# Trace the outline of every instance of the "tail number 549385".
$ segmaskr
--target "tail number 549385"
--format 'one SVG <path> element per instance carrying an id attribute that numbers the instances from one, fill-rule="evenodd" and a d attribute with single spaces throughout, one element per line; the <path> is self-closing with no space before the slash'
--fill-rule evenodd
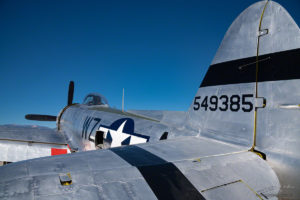
<path id="1" fill-rule="evenodd" d="M 239 95 L 235 95 L 227 96 L 229 95 L 214 96 L 216 95 L 209 96 L 205 96 L 202 101 L 201 96 L 196 96 L 194 100 L 194 105 L 193 109 L 196 111 L 202 108 L 206 111 L 215 111 L 219 110 L 221 111 L 225 111 L 229 110 L 233 112 L 239 112 L 237 111 L 241 110 L 244 112 L 251 112 L 253 109 L 253 104 L 250 98 L 253 98 L 253 94 L 242 94 L 241 96 Z"/>

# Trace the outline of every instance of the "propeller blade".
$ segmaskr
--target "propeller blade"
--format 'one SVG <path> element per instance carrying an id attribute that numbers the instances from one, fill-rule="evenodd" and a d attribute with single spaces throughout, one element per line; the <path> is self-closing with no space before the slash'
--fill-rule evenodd
<path id="1" fill-rule="evenodd" d="M 73 101 L 74 87 L 74 82 L 72 81 L 71 80 L 69 84 L 68 97 L 68 101 L 67 105 L 70 106 L 68 105 L 72 105 Z"/>
<path id="2" fill-rule="evenodd" d="M 25 115 L 25 118 L 28 120 L 43 121 L 56 121 L 57 116 L 56 118 L 56 116 L 48 115 L 31 114 L 26 114 L 28 115 Z"/>

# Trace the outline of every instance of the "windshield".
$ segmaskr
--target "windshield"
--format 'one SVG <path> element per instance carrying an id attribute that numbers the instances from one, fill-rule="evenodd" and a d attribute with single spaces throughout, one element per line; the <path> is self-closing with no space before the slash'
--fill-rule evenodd
<path id="1" fill-rule="evenodd" d="M 88 94 L 84 99 L 83 104 L 86 105 L 90 105 L 88 106 L 95 105 L 108 105 L 108 101 L 107 100 L 103 95 L 95 93 L 91 93 L 93 94 Z"/>

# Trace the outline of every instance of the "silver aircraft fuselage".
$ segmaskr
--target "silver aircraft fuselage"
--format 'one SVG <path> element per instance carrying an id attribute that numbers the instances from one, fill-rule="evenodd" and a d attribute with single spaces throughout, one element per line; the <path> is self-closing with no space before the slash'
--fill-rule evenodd
<path id="1" fill-rule="evenodd" d="M 169 138 L 176 136 L 183 135 L 183 131 L 179 131 L 180 124 L 177 124 L 178 127 L 172 126 L 163 120 L 152 117 L 146 115 L 136 114 L 133 112 L 127 112 L 100 105 L 94 105 L 90 106 L 81 104 L 73 104 L 75 105 L 68 106 L 62 110 L 57 118 L 57 126 L 59 131 L 65 135 L 70 146 L 73 151 L 81 151 L 98 149 L 97 145 L 99 145 L 99 135 L 102 134 L 101 136 L 106 142 L 108 131 L 112 137 L 106 146 L 102 144 L 101 148 L 115 147 L 122 146 L 122 142 L 124 141 L 123 145 L 129 145 L 149 142 L 150 141 L 159 141 L 164 134 Z M 178 115 L 178 119 L 184 119 L 186 113 L 179 113 L 173 112 Z M 168 111 L 162 111 L 162 113 L 168 113 Z M 126 144 L 126 139 L 130 140 Z M 195 136 L 197 133 L 193 133 Z M 187 133 L 185 129 L 185 134 Z"/>

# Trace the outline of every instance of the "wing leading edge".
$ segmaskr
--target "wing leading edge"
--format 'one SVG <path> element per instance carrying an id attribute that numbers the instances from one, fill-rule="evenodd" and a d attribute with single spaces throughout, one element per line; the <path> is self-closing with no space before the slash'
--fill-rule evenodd
<path id="1" fill-rule="evenodd" d="M 53 155 L 64 153 L 70 153 L 65 140 L 63 136 L 53 129 L 47 128 L 48 127 L 34 126 L 8 125 L 0 125 L 0 162 L 6 163 L 13 162 L 41 157 Z"/>

